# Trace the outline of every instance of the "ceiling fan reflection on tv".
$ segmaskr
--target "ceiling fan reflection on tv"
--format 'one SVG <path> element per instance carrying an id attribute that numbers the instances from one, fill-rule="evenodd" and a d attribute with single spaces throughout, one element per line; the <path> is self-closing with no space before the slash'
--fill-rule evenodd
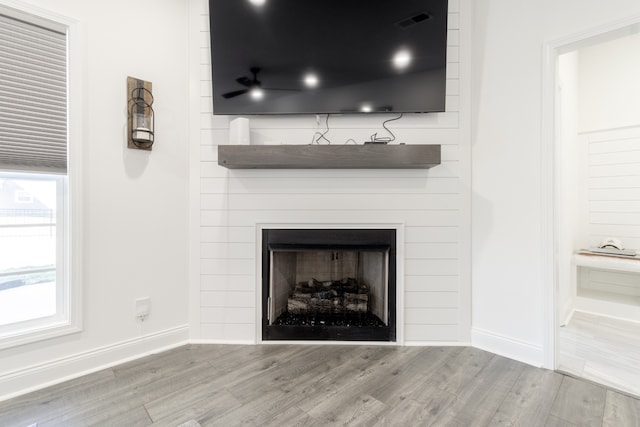
<path id="1" fill-rule="evenodd" d="M 271 88 L 262 87 L 262 82 L 258 78 L 258 74 L 262 69 L 259 67 L 251 67 L 250 70 L 252 77 L 243 76 L 236 78 L 236 81 L 247 88 L 228 92 L 221 95 L 223 98 L 228 99 L 249 93 L 249 94 L 254 95 L 261 91 L 299 91 L 299 89 Z"/>

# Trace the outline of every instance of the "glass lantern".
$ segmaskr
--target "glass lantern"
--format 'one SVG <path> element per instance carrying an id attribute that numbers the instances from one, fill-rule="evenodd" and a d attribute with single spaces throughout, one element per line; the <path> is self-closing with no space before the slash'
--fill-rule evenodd
<path id="1" fill-rule="evenodd" d="M 152 107 L 153 101 L 153 97 L 150 91 L 143 87 L 138 87 L 133 89 L 131 96 L 132 101 L 130 114 L 132 122 L 131 125 L 131 138 L 134 144 L 144 147 L 150 147 L 154 141 L 154 111 Z"/>

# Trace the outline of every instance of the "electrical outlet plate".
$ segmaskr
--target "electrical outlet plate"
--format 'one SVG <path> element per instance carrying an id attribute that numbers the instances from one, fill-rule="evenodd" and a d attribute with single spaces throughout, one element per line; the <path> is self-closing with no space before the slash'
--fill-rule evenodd
<path id="1" fill-rule="evenodd" d="M 142 319 L 146 318 L 149 314 L 150 310 L 150 298 L 146 297 L 145 298 L 141 298 L 136 300 L 135 303 L 135 314 L 137 318 Z"/>

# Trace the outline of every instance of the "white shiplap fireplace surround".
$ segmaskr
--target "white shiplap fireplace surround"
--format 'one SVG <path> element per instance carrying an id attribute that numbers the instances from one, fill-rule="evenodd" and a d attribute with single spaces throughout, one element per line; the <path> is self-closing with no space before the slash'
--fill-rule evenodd
<path id="1" fill-rule="evenodd" d="M 200 136 L 191 156 L 194 228 L 193 237 L 199 262 L 193 269 L 197 284 L 191 299 L 194 315 L 192 322 L 194 333 L 202 342 L 261 343 L 259 310 L 261 301 L 260 230 L 265 227 L 326 228 L 396 228 L 398 232 L 398 329 L 397 344 L 404 345 L 470 344 L 470 196 L 469 192 L 470 160 L 468 77 L 468 44 L 460 41 L 460 21 L 465 19 L 457 0 L 449 1 L 448 34 L 447 96 L 446 113 L 409 114 L 389 126 L 396 135 L 396 142 L 408 144 L 441 144 L 443 163 L 430 169 L 252 170 L 231 170 L 217 165 L 217 146 L 228 142 L 230 117 L 212 115 L 210 62 L 207 1 L 200 0 L 192 8 L 193 19 L 199 22 L 200 53 L 193 69 L 199 72 L 200 88 L 194 88 L 192 107 L 200 112 L 200 120 L 191 127 Z M 325 116 L 263 116 L 250 118 L 251 141 L 264 144 L 309 144 L 316 130 L 324 125 Z M 373 133 L 384 133 L 381 123 L 390 116 L 337 116 L 331 116 L 328 138 L 335 144 L 344 144 L 347 139 L 368 140 Z"/>

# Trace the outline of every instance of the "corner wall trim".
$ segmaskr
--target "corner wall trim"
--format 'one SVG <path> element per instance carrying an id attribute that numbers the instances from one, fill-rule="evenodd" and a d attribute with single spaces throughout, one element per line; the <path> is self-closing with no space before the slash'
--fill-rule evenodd
<path id="1" fill-rule="evenodd" d="M 471 334 L 472 342 L 472 346 L 477 348 L 509 358 L 537 367 L 541 367 L 544 365 L 545 355 L 544 349 L 540 346 L 508 337 L 492 333 L 492 332 L 476 328 L 472 328 Z"/>
<path id="2" fill-rule="evenodd" d="M 50 361 L 42 364 L 32 366 L 0 376 L 0 402 L 17 396 L 89 374 L 126 362 L 188 344 L 189 330 L 188 324 L 120 342 L 88 351 Z"/>

